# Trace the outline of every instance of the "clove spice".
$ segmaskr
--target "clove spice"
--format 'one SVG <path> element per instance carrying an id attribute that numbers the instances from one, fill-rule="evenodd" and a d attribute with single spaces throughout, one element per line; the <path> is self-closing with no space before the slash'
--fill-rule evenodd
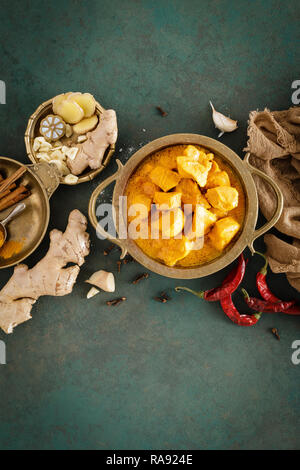
<path id="1" fill-rule="evenodd" d="M 123 302 L 124 301 L 128 300 L 127 299 L 126 297 L 121 297 L 121 298 L 110 300 L 112 301 L 108 301 L 105 303 L 109 306 L 116 306 Z"/>
<path id="2" fill-rule="evenodd" d="M 105 257 L 106 256 L 109 255 L 112 250 L 113 250 L 116 245 L 112 244 L 105 250 L 104 251 L 103 253 Z"/>
<path id="3" fill-rule="evenodd" d="M 131 282 L 134 284 L 138 284 L 141 280 L 146 279 L 150 276 L 149 275 L 148 273 L 144 273 L 142 274 L 137 277 L 136 278 L 136 279 Z"/>
<path id="4" fill-rule="evenodd" d="M 123 259 L 123 264 L 125 264 L 125 265 L 129 263 L 134 261 L 133 257 L 130 255 L 127 256 L 127 257 Z"/>
<path id="5" fill-rule="evenodd" d="M 278 339 L 276 340 L 280 340 L 280 338 L 279 333 L 277 328 L 272 328 L 271 331 L 273 335 Z"/>
<path id="6" fill-rule="evenodd" d="M 120 261 L 117 261 L 118 271 L 119 274 L 121 271 L 121 269 L 122 261 L 118 260 Z"/>
<path id="7" fill-rule="evenodd" d="M 159 106 L 156 106 L 157 111 L 158 110 L 162 117 L 166 117 L 168 114 L 166 111 Z"/>
<path id="8" fill-rule="evenodd" d="M 161 292 L 159 296 L 155 297 L 154 296 L 154 300 L 159 301 L 157 302 L 165 303 L 170 300 L 171 300 L 171 297 L 166 294 L 165 292 Z"/>

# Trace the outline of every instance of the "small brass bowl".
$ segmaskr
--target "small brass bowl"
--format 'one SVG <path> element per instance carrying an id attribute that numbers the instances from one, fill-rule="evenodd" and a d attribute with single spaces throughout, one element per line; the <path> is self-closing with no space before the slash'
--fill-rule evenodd
<path id="1" fill-rule="evenodd" d="M 26 165 L 27 170 L 18 182 L 23 184 L 31 191 L 31 195 L 25 199 L 26 209 L 17 218 L 10 222 L 7 228 L 8 234 L 8 240 L 20 242 L 20 251 L 7 258 L 1 257 L 1 250 L 0 253 L 0 269 L 11 267 L 22 262 L 36 250 L 44 238 L 48 227 L 50 216 L 50 208 L 49 199 L 59 185 L 59 177 L 55 167 L 46 163 L 40 163 L 33 165 Z M 6 157 L 0 157 L 0 172 L 4 177 L 9 177 L 24 165 L 17 161 Z M 0 216 L 2 220 L 10 213 L 13 207 L 1 211 Z"/>
<path id="2" fill-rule="evenodd" d="M 92 194 L 89 205 L 89 217 L 92 224 L 102 238 L 107 238 L 120 247 L 122 251 L 121 260 L 128 253 L 143 266 L 154 272 L 167 277 L 181 279 L 187 279 L 200 278 L 214 273 L 222 269 L 234 261 L 247 246 L 254 253 L 253 242 L 275 225 L 281 214 L 283 207 L 283 197 L 279 188 L 270 177 L 249 164 L 249 153 L 243 160 L 229 148 L 218 141 L 208 137 L 195 134 L 174 134 L 157 139 L 143 147 L 132 156 L 124 166 L 116 159 L 119 168 L 116 173 L 101 183 Z M 131 238 L 124 239 L 116 238 L 107 233 L 98 223 L 96 215 L 96 206 L 99 195 L 108 185 L 115 181 L 116 183 L 114 190 L 112 202 L 114 210 L 114 220 L 118 234 L 120 231 L 119 220 L 120 206 L 119 197 L 124 195 L 128 180 L 142 162 L 152 154 L 164 148 L 182 144 L 186 145 L 191 144 L 202 146 L 208 149 L 231 167 L 240 180 L 245 194 L 246 210 L 244 224 L 238 237 L 221 256 L 199 266 L 187 267 L 170 267 L 146 255 Z M 252 175 L 254 174 L 260 176 L 273 187 L 277 200 L 277 206 L 273 217 L 259 229 L 255 230 L 258 214 L 258 198 L 255 184 Z"/>
<path id="3" fill-rule="evenodd" d="M 24 138 L 27 154 L 30 160 L 34 163 L 40 163 L 36 156 L 36 153 L 33 149 L 33 143 L 35 138 L 39 136 L 40 121 L 49 114 L 53 114 L 52 103 L 52 98 L 39 106 L 34 113 L 30 116 Z M 106 151 L 101 165 L 99 169 L 93 170 L 86 170 L 82 175 L 78 176 L 78 182 L 70 184 L 65 182 L 63 176 L 60 179 L 61 184 L 71 185 L 75 185 L 90 181 L 92 180 L 105 169 L 115 151 L 115 145 L 111 145 Z M 101 120 L 101 115 L 106 110 L 96 101 L 96 114 L 99 116 L 99 120 Z"/>

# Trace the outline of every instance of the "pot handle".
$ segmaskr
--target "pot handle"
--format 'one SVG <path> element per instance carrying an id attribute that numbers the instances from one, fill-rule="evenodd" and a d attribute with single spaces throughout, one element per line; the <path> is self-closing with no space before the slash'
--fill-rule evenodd
<path id="1" fill-rule="evenodd" d="M 51 197 L 58 187 L 60 183 L 60 176 L 56 166 L 57 165 L 45 163 L 41 162 L 43 163 L 38 163 L 26 166 L 31 169 L 40 181 L 47 193 L 49 200 Z"/>
<path id="2" fill-rule="evenodd" d="M 101 183 L 99 185 L 94 191 L 90 199 L 89 204 L 88 212 L 90 221 L 93 226 L 100 235 L 104 238 L 109 239 L 113 243 L 117 245 L 121 248 L 122 252 L 120 258 L 121 260 L 126 256 L 127 252 L 126 243 L 122 240 L 114 237 L 110 234 L 104 230 L 98 222 L 96 215 L 96 206 L 97 200 L 102 191 L 119 177 L 123 170 L 123 164 L 117 158 L 116 162 L 118 166 L 118 171 L 109 177 Z"/>
<path id="3" fill-rule="evenodd" d="M 260 228 L 254 231 L 248 244 L 248 246 L 252 254 L 255 252 L 253 244 L 256 239 L 264 234 L 272 228 L 276 224 L 280 217 L 282 213 L 284 203 L 284 199 L 281 191 L 278 185 L 273 181 L 271 177 L 265 174 L 265 173 L 251 165 L 249 161 L 250 153 L 248 152 L 244 158 L 244 162 L 247 167 L 251 173 L 261 177 L 272 187 L 274 191 L 276 196 L 277 204 L 276 209 L 271 219 L 267 222 Z"/>

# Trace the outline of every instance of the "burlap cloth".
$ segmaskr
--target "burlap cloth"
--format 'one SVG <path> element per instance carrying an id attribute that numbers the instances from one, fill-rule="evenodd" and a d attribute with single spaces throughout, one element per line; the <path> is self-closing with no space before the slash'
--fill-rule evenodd
<path id="1" fill-rule="evenodd" d="M 275 227 L 282 233 L 292 238 L 285 241 L 272 234 L 266 234 L 264 238 L 267 248 L 267 253 L 271 269 L 276 273 L 285 273 L 290 284 L 300 292 L 300 107 L 295 107 L 284 111 L 271 112 L 266 109 L 262 112 L 254 111 L 250 113 L 248 132 L 248 141 L 246 149 L 251 155 L 250 160 L 251 164 L 269 175 L 279 186 L 284 196 L 284 207 L 282 215 Z M 254 177 L 258 192 L 260 208 L 267 220 L 271 218 L 275 210 L 276 202 L 275 193 L 268 184 L 259 177 Z"/>

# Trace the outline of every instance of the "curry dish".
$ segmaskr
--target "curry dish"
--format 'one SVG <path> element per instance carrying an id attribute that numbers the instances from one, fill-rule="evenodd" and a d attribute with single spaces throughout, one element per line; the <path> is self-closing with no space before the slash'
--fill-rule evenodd
<path id="1" fill-rule="evenodd" d="M 229 165 L 208 150 L 199 146 L 189 145 L 175 145 L 163 149 L 149 156 L 137 169 L 128 182 L 125 193 L 127 197 L 128 217 L 128 227 L 134 221 L 139 236 L 134 237 L 136 243 L 146 255 L 159 261 L 169 266 L 192 267 L 198 266 L 213 260 L 221 255 L 236 239 L 243 225 L 245 213 L 245 196 L 240 180 Z M 147 235 L 141 228 L 141 221 L 145 222 L 148 230 Z M 136 210 L 142 206 L 144 211 Z M 152 233 L 157 233 L 156 239 Z"/>

